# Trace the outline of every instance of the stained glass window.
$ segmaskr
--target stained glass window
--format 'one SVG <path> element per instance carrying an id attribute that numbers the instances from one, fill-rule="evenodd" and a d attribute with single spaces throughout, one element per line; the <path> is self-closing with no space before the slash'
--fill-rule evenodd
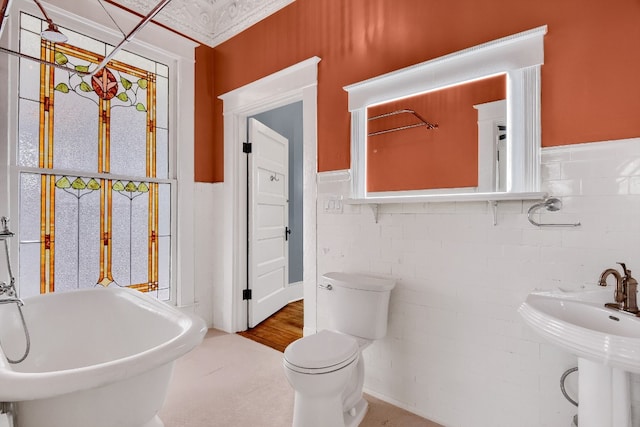
<path id="1" fill-rule="evenodd" d="M 21 296 L 99 286 L 125 286 L 151 293 L 164 301 L 170 299 L 171 231 L 171 195 L 174 181 L 170 179 L 168 134 L 169 67 L 127 51 L 121 51 L 103 68 L 93 75 L 88 75 L 114 47 L 68 29 L 62 30 L 69 38 L 68 43 L 54 44 L 40 38 L 39 34 L 47 23 L 24 12 L 21 16 L 20 48 L 22 52 L 63 66 L 67 69 L 38 64 L 27 59 L 20 59 L 18 167 L 20 171 L 20 288 Z"/>

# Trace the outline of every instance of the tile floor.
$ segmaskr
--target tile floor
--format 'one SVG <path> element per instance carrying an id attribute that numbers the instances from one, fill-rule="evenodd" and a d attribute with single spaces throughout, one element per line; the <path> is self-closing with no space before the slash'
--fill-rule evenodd
<path id="1" fill-rule="evenodd" d="M 235 334 L 228 334 L 215 330 L 210 330 L 201 346 L 177 361 L 166 402 L 159 415 L 167 427 L 287 427 L 291 425 L 294 394 L 282 371 L 282 353 Z M 367 395 L 370 407 L 361 427 L 442 427 L 437 424 Z"/>

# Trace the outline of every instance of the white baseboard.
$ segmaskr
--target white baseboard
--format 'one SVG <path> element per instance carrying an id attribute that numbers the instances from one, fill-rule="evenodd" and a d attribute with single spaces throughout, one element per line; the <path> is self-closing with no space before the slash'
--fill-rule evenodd
<path id="1" fill-rule="evenodd" d="M 444 421 L 434 417 L 428 414 L 422 413 L 415 407 L 407 405 L 390 397 L 376 392 L 364 387 L 364 393 L 368 394 L 376 398 L 392 405 L 400 408 L 419 416 L 446 427 L 448 424 Z"/>
<path id="2" fill-rule="evenodd" d="M 304 288 L 303 283 L 304 282 L 300 281 L 299 282 L 291 283 L 289 285 L 287 291 L 289 295 L 289 302 L 292 302 L 300 300 L 304 298 Z"/>

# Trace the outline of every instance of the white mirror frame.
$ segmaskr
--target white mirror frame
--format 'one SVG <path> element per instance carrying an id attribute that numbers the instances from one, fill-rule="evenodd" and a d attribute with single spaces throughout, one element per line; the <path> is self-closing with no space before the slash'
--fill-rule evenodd
<path id="1" fill-rule="evenodd" d="M 544 60 L 544 36 L 547 32 L 546 25 L 463 50 L 344 87 L 348 94 L 348 106 L 351 113 L 351 148 L 352 199 L 371 199 L 366 190 L 367 107 L 448 87 L 498 74 L 507 74 L 507 140 L 512 142 L 508 149 L 507 184 L 506 193 L 538 192 L 540 185 L 540 151 L 541 143 L 540 120 L 540 70 Z M 487 199 L 491 199 L 497 193 L 487 193 Z"/>

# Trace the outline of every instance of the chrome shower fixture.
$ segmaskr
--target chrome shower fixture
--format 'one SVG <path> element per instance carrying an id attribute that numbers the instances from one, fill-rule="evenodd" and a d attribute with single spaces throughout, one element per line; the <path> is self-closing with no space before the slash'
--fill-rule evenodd
<path id="1" fill-rule="evenodd" d="M 158 14 L 171 0 L 160 0 L 152 10 L 145 16 L 142 19 L 127 35 L 125 35 L 121 42 L 114 47 L 109 54 L 105 56 L 101 62 L 97 65 L 95 69 L 88 74 L 89 76 L 93 76 L 103 69 L 113 58 L 123 46 L 130 42 L 140 30 Z"/>
<path id="2" fill-rule="evenodd" d="M 41 32 L 41 37 L 44 39 L 53 43 L 64 43 L 68 41 L 68 37 L 59 31 L 58 26 L 50 22 L 47 29 Z"/>
<path id="3" fill-rule="evenodd" d="M 48 24 L 48 28 L 41 32 L 41 37 L 44 39 L 53 43 L 64 43 L 68 41 L 68 37 L 59 31 L 58 26 L 54 24 L 52 20 L 48 15 L 43 7 L 39 1 L 40 0 L 34 0 L 35 3 L 39 8 Z"/>
<path id="4" fill-rule="evenodd" d="M 23 53 L 14 51 L 0 46 L 0 52 L 31 60 L 44 65 L 50 66 L 83 76 L 87 76 L 92 77 L 103 69 L 125 44 L 129 43 L 141 29 L 157 15 L 171 0 L 159 0 L 155 7 L 145 16 L 142 19 L 111 51 L 92 71 L 82 71 L 68 67 Z M 55 43 L 63 43 L 68 41 L 68 37 L 59 31 L 58 27 L 48 15 L 39 0 L 33 0 L 43 14 L 45 19 L 48 24 L 48 28 L 41 33 L 41 37 L 46 40 Z M 11 0 L 0 0 L 2 15 L 0 15 L 0 34 L 2 33 L 5 15 L 8 11 Z M 106 9 L 100 0 L 98 0 L 100 4 L 110 18 L 122 33 L 122 31 L 120 27 Z"/>
<path id="5" fill-rule="evenodd" d="M 14 236 L 14 233 L 9 230 L 8 225 L 9 220 L 6 216 L 2 216 L 0 219 L 0 240 L 4 240 L 13 236 Z"/>
<path id="6" fill-rule="evenodd" d="M 553 212 L 559 211 L 562 207 L 562 201 L 557 198 L 551 197 L 547 198 L 542 202 L 532 205 L 529 209 L 527 213 L 527 218 L 530 223 L 538 227 L 576 227 L 581 225 L 580 222 L 576 223 L 562 224 L 557 224 L 553 223 L 549 224 L 543 223 L 539 223 L 532 219 L 532 215 L 537 211 L 542 208 L 544 208 L 548 211 Z"/>
<path id="7" fill-rule="evenodd" d="M 41 32 L 42 39 L 55 43 L 63 43 L 67 41 L 68 37 L 59 31 L 58 27 L 48 15 L 39 0 L 34 0 L 34 2 L 40 10 L 48 24 L 48 28 Z M 85 75 L 88 73 L 72 69 L 63 65 L 40 58 L 16 51 L 0 46 L 0 52 L 26 59 L 45 65 L 71 72 L 76 74 Z M 0 19 L 0 36 L 4 28 L 5 18 L 10 17 L 8 12 L 12 0 L 2 0 Z"/>

